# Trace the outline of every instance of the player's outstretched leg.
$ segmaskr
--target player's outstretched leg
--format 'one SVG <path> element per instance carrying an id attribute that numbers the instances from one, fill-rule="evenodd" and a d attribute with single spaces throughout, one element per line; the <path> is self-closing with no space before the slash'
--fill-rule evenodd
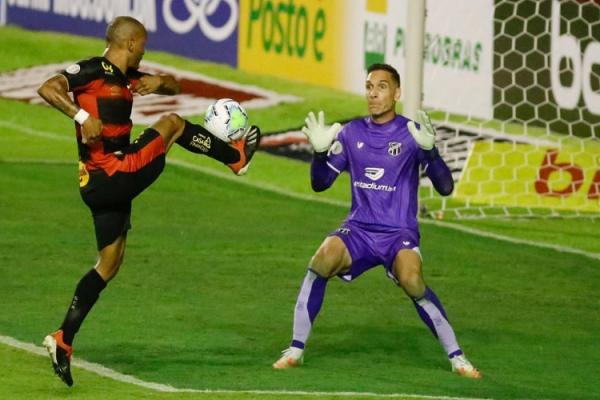
<path id="1" fill-rule="evenodd" d="M 458 344 L 452 327 L 450 324 L 445 311 L 440 301 L 435 293 L 427 286 L 424 295 L 418 299 L 413 299 L 414 304 L 421 318 L 441 344 L 444 349 L 447 353 L 452 367 L 452 371 L 469 378 L 481 379 L 482 375 L 480 371 L 472 365 L 470 361 L 466 358 Z"/>
<path id="2" fill-rule="evenodd" d="M 313 323 L 321 308 L 324 298 L 326 286 L 328 279 L 318 275 L 309 268 L 302 285 L 297 300 L 295 308 L 293 330 L 293 339 L 289 348 L 285 349 L 279 359 L 273 364 L 273 368 L 278 369 L 286 369 L 299 366 L 303 363 L 303 357 L 305 344 L 310 334 Z"/>
<path id="3" fill-rule="evenodd" d="M 55 372 L 61 379 L 64 382 L 69 386 L 73 386 L 73 381 L 70 370 L 70 364 L 72 353 L 72 347 L 64 343 L 63 338 L 63 330 L 59 330 L 46 336 L 43 342 L 44 347 L 47 349 L 49 355 Z"/>
<path id="4" fill-rule="evenodd" d="M 257 126 L 253 125 L 249 127 L 241 138 L 230 143 L 231 146 L 238 150 L 239 154 L 239 161 L 234 163 L 227 164 L 230 169 L 238 176 L 244 175 L 248 170 L 251 160 L 260 144 L 261 134 L 260 130 Z"/>
<path id="5" fill-rule="evenodd" d="M 187 150 L 192 152 L 206 155 L 219 161 L 225 164 L 237 175 L 242 175 L 247 172 L 251 160 L 259 146 L 261 135 L 259 128 L 255 126 L 249 127 L 240 139 L 227 143 L 215 136 L 200 125 L 194 124 L 184 119 L 184 125 L 181 135 L 174 141 Z"/>

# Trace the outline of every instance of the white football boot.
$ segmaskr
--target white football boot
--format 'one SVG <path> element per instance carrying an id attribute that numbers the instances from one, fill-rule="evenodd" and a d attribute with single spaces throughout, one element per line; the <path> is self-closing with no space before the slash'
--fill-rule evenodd
<path id="1" fill-rule="evenodd" d="M 458 355 L 449 360 L 452 366 L 452 371 L 462 376 L 469 378 L 477 379 L 481 379 L 482 375 L 480 371 L 472 365 L 470 361 L 463 355 Z"/>
<path id="2" fill-rule="evenodd" d="M 296 367 L 302 365 L 303 361 L 303 356 L 304 350 L 294 347 L 290 347 L 282 351 L 282 355 L 273 365 L 273 369 L 286 369 Z"/>

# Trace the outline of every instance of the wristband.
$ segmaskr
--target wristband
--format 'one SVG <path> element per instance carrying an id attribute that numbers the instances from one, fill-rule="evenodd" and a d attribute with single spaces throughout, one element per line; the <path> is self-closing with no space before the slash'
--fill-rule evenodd
<path id="1" fill-rule="evenodd" d="M 73 118 L 75 121 L 81 125 L 88 119 L 89 115 L 90 114 L 83 109 L 79 109 L 79 110 L 75 115 Z"/>

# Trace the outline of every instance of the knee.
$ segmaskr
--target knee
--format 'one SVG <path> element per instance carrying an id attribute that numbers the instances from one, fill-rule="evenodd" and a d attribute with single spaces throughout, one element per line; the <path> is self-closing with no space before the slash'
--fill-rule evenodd
<path id="1" fill-rule="evenodd" d="M 403 271 L 398 277 L 398 283 L 401 288 L 412 298 L 419 298 L 423 296 L 425 288 L 425 284 L 419 271 L 410 270 L 412 271 Z"/>
<path id="2" fill-rule="evenodd" d="M 176 130 L 182 126 L 183 126 L 185 122 L 178 114 L 174 113 L 171 113 L 164 115 L 158 120 L 166 124 L 171 125 L 172 125 L 174 130 Z"/>
<path id="3" fill-rule="evenodd" d="M 326 247 L 320 247 L 317 251 L 311 260 L 311 269 L 316 273 L 322 277 L 326 278 L 330 278 L 338 274 L 340 269 L 339 266 L 341 260 L 335 253 Z"/>
<path id="4" fill-rule="evenodd" d="M 402 272 L 398 278 L 399 284 L 402 288 L 407 289 L 414 287 L 418 281 L 418 275 L 413 271 L 409 271 L 411 272 Z"/>
<path id="5" fill-rule="evenodd" d="M 99 275 L 107 282 L 114 278 L 118 272 L 122 263 L 123 259 L 123 255 L 120 255 L 116 257 L 100 257 L 95 267 Z"/>

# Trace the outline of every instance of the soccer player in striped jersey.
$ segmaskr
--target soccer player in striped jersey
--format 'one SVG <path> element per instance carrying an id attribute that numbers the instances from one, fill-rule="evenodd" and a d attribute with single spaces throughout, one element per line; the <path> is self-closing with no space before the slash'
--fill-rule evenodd
<path id="1" fill-rule="evenodd" d="M 481 374 L 467 359 L 458 343 L 444 308 L 433 290 L 426 285 L 422 273 L 422 260 L 419 248 L 420 237 L 417 218 L 418 202 L 419 167 L 423 167 L 434 187 L 441 195 L 449 195 L 453 190 L 453 181 L 450 171 L 435 147 L 435 131 L 426 113 L 419 111 L 419 125 L 395 112 L 395 106 L 401 95 L 400 78 L 398 72 L 388 64 L 374 64 L 369 67 L 365 86 L 369 117 L 356 119 L 341 127 L 338 123 L 326 128 L 322 111 L 317 118 L 310 112 L 303 130 L 315 150 L 311 168 L 311 181 L 313 190 L 320 192 L 330 187 L 342 171 L 349 171 L 352 188 L 352 202 L 349 214 L 340 227 L 325 239 L 311 260 L 296 302 L 291 345 L 272 366 L 279 370 L 302 365 L 305 346 L 324 299 L 327 282 L 332 277 L 337 276 L 346 281 L 351 281 L 369 269 L 382 264 L 387 274 L 412 300 L 421 319 L 438 339 L 446 353 L 454 372 L 470 378 L 480 378 Z"/>
<path id="2" fill-rule="evenodd" d="M 70 368 L 73 339 L 88 313 L 109 281 L 115 277 L 123 260 L 130 223 L 132 200 L 156 180 L 165 166 L 165 156 L 174 142 L 190 151 L 206 155 L 224 163 L 236 174 L 240 175 L 246 172 L 252 157 L 259 145 L 260 133 L 257 127 L 249 127 L 239 139 L 226 144 L 201 126 L 190 123 L 175 114 L 164 115 L 133 142 L 129 143 L 132 126 L 131 116 L 133 93 L 174 95 L 180 92 L 179 83 L 171 75 L 150 75 L 137 70 L 145 51 L 147 32 L 141 23 L 130 17 L 118 17 L 108 25 L 106 36 L 107 46 L 103 56 L 80 61 L 43 83 L 38 92 L 48 103 L 75 121 L 79 158 L 79 183 L 81 197 L 91 212 L 95 228 L 98 256 L 96 265 L 83 276 L 79 282 L 63 322 L 59 329 L 45 337 L 44 344 L 48 351 L 56 374 L 70 387 L 73 383 Z M 68 93 L 73 92 L 73 100 Z"/>

